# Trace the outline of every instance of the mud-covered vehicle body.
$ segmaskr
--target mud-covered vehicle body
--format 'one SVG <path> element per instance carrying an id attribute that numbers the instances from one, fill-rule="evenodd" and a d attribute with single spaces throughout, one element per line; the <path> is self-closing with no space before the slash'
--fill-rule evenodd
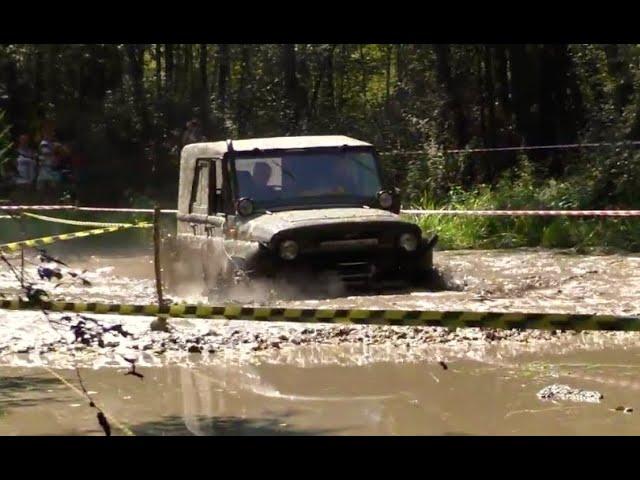
<path id="1" fill-rule="evenodd" d="M 297 273 L 311 273 L 315 282 L 323 282 L 319 273 L 326 273 L 352 284 L 365 284 L 388 278 L 419 280 L 431 272 L 434 237 L 424 238 L 418 226 L 399 217 L 399 200 L 396 190 L 383 180 L 379 160 L 373 145 L 344 136 L 299 136 L 189 144 L 183 148 L 181 156 L 176 245 L 173 273 L 186 280 L 201 276 L 210 287 L 240 275 L 264 278 L 298 278 Z M 173 285 L 180 280 L 174 275 Z"/>

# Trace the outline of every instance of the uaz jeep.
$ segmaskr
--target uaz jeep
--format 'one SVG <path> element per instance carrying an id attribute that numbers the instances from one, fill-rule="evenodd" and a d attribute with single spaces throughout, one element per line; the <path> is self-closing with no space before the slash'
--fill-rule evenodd
<path id="1" fill-rule="evenodd" d="M 297 278 L 296 273 L 307 272 L 318 283 L 324 281 L 319 273 L 329 273 L 347 284 L 368 284 L 389 278 L 420 282 L 432 272 L 432 250 L 438 238 L 423 238 L 420 227 L 399 217 L 400 206 L 397 191 L 383 182 L 378 155 L 371 144 L 343 136 L 300 136 L 200 143 L 184 146 L 181 157 L 175 257 L 169 270 L 169 284 L 175 288 L 200 276 L 210 288 L 235 278 Z"/>

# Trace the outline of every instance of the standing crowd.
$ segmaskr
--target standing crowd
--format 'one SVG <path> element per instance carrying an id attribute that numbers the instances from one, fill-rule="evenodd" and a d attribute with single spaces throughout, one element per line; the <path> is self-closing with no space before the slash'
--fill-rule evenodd
<path id="1" fill-rule="evenodd" d="M 92 197 L 95 193 L 90 183 L 91 178 L 97 179 L 96 173 L 90 173 L 91 167 L 85 152 L 77 141 L 58 141 L 53 122 L 44 122 L 37 139 L 26 133 L 18 135 L 13 153 L 4 164 L 0 164 L 0 197 L 9 198 L 14 202 L 24 203 L 41 202 L 56 202 L 60 200 L 78 202 L 80 197 Z M 186 144 L 205 141 L 200 122 L 195 118 L 188 121 L 181 135 L 179 128 L 168 137 L 170 150 L 166 153 L 171 157 L 179 158 L 181 148 Z M 149 173 L 157 172 L 160 166 L 155 156 Z"/>
<path id="2" fill-rule="evenodd" d="M 84 154 L 71 142 L 60 142 L 56 139 L 54 126 L 50 124 L 44 124 L 38 144 L 34 143 L 31 136 L 26 133 L 19 135 L 16 143 L 15 156 L 5 164 L 2 172 L 2 190 L 16 199 L 28 200 L 36 198 L 40 200 L 55 200 L 66 192 L 73 199 L 77 190 L 78 183 L 82 181 L 87 162 Z"/>

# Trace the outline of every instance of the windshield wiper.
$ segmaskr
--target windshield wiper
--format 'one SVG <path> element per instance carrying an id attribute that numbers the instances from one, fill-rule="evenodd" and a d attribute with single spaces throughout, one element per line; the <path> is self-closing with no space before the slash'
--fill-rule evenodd
<path id="1" fill-rule="evenodd" d="M 296 180 L 295 175 L 289 171 L 290 170 L 284 168 L 281 163 L 279 164 L 277 164 L 278 163 L 274 161 L 274 162 L 282 171 L 284 173 L 288 176 L 295 182 Z"/>

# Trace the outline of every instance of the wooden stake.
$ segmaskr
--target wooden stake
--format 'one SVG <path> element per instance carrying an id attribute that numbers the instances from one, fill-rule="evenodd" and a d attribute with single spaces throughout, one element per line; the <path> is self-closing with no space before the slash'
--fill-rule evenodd
<path id="1" fill-rule="evenodd" d="M 160 228 L 159 224 L 160 210 L 157 206 L 154 208 L 153 225 L 154 255 L 154 260 L 156 287 L 159 307 L 163 305 L 163 297 L 161 275 L 160 252 Z"/>
<path id="2" fill-rule="evenodd" d="M 160 225 L 159 227 L 160 210 L 157 204 L 154 209 L 153 222 L 154 259 L 154 264 L 158 304 L 160 308 L 164 302 L 162 288 L 161 272 L 160 253 Z M 168 331 L 167 318 L 165 317 L 159 316 L 151 322 L 150 327 L 152 331 Z"/>
<path id="3" fill-rule="evenodd" d="M 21 245 L 21 274 L 20 278 L 21 284 L 21 289 L 24 290 L 24 249 Z"/>

